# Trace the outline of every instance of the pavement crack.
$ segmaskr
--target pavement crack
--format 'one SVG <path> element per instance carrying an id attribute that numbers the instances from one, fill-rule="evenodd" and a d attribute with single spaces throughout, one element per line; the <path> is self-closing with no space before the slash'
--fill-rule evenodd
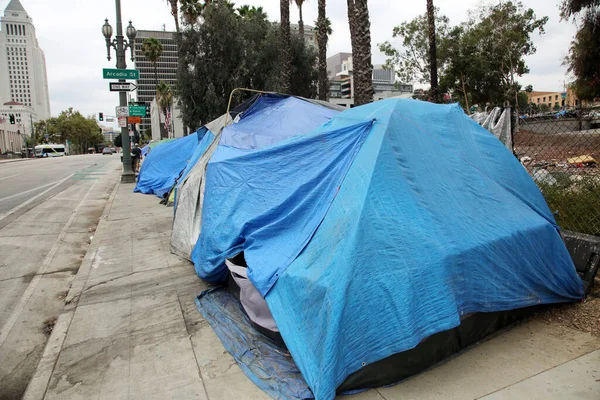
<path id="1" fill-rule="evenodd" d="M 117 277 L 100 282 L 90 286 L 89 287 L 84 290 L 87 291 L 95 287 L 111 282 L 130 276 L 135 274 L 138 272 L 131 272 L 131 273 Z"/>

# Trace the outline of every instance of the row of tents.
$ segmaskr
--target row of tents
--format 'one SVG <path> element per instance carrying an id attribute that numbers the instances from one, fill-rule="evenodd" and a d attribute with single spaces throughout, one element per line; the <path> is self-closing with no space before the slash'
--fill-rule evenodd
<path id="1" fill-rule="evenodd" d="M 199 307 L 247 375 L 273 397 L 332 399 L 338 394 L 394 383 L 427 367 L 511 321 L 511 313 L 543 304 L 581 300 L 584 288 L 559 233 L 559 229 L 539 189 L 513 154 L 492 134 L 465 115 L 459 105 L 440 105 L 408 99 L 388 99 L 342 111 L 327 103 L 276 94 L 258 94 L 186 137 L 155 146 L 144 160 L 135 190 L 170 200 L 174 207 L 171 251 L 193 262 L 199 278 L 222 283 L 245 274 L 250 282 L 257 307 L 262 300 L 269 310 L 252 313 L 247 302 L 241 309 L 255 322 L 271 317 L 292 360 L 290 369 L 269 344 L 259 345 L 255 336 L 239 333 L 232 318 L 220 318 L 229 311 L 222 302 L 218 312 L 207 312 L 206 294 L 198 299 Z M 244 272 L 234 272 L 231 261 L 242 254 Z M 301 381 L 305 389 L 289 383 Z"/>

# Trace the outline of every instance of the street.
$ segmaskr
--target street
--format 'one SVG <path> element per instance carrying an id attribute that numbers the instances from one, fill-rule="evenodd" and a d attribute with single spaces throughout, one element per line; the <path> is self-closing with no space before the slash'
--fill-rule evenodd
<path id="1" fill-rule="evenodd" d="M 57 158 L 38 159 L 5 163 L 0 164 L 0 357 L 0 398 L 20 398 L 41 356 L 47 339 L 52 330 L 55 318 L 65 305 L 64 299 L 94 234 L 95 227 L 118 177 L 120 165 L 118 156 L 82 155 Z"/>

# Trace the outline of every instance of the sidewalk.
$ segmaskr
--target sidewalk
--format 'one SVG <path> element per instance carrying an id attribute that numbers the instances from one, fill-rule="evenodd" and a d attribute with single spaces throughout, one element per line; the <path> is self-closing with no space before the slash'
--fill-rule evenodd
<path id="1" fill-rule="evenodd" d="M 248 380 L 195 307 L 194 297 L 208 286 L 198 278 L 189 262 L 171 254 L 169 248 L 173 209 L 159 205 L 156 197 L 133 194 L 133 184 L 121 184 L 116 187 L 102 216 L 91 245 L 66 300 L 66 308 L 59 318 L 24 399 L 166 399 L 269 399 L 266 395 Z M 447 362 L 392 387 L 378 389 L 345 398 L 350 400 L 393 399 L 501 399 L 564 398 L 599 399 L 600 392 L 600 341 L 589 334 L 535 320 L 520 325 L 468 350 Z"/>

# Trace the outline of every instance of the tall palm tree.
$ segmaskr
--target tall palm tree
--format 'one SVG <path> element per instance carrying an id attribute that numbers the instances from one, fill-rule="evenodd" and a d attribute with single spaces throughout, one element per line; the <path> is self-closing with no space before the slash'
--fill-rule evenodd
<path id="1" fill-rule="evenodd" d="M 171 112 L 173 101 L 173 92 L 171 86 L 162 81 L 156 86 L 156 95 L 157 105 L 159 106 L 165 117 L 165 122 L 167 118 L 167 113 Z M 166 127 L 161 125 L 161 137 L 163 136 L 162 133 L 165 129 L 167 139 L 170 135 L 170 124 Z"/>
<path id="2" fill-rule="evenodd" d="M 304 40 L 304 27 L 302 11 L 302 7 L 304 3 L 307 0 L 290 0 L 290 3 L 295 3 L 298 8 L 299 12 L 299 19 L 298 24 L 300 37 Z"/>
<path id="3" fill-rule="evenodd" d="M 167 3 L 170 5 L 171 9 L 171 14 L 174 18 L 175 22 L 176 32 L 179 33 L 180 31 L 179 23 L 178 10 L 178 4 L 179 0 L 167 0 Z"/>
<path id="4" fill-rule="evenodd" d="M 291 72 L 292 68 L 291 45 L 289 7 L 289 0 L 280 0 L 280 28 L 282 41 L 280 51 L 280 91 L 283 93 L 289 93 L 291 89 Z"/>
<path id="5" fill-rule="evenodd" d="M 162 54 L 163 48 L 162 44 L 154 37 L 150 37 L 146 39 L 142 45 L 142 53 L 153 65 L 155 74 L 155 78 L 156 86 L 158 86 L 157 61 L 158 62 Z"/>
<path id="6" fill-rule="evenodd" d="M 180 0 L 181 4 L 180 10 L 183 16 L 183 18 L 186 24 L 193 28 L 193 25 L 197 23 L 198 18 L 201 14 L 203 10 L 204 6 L 200 1 L 196 0 Z"/>
<path id="7" fill-rule="evenodd" d="M 328 81 L 326 55 L 328 36 L 332 32 L 331 27 L 331 23 L 326 16 L 326 0 L 318 0 L 318 17 L 316 25 L 317 32 L 318 54 L 318 87 L 319 99 L 326 101 L 328 97 Z"/>
<path id="8" fill-rule="evenodd" d="M 428 30 L 429 50 L 430 74 L 430 92 L 432 101 L 436 103 L 440 101 L 439 97 L 438 82 L 437 65 L 436 42 L 435 19 L 435 11 L 433 3 L 433 0 L 426 0 Z"/>
<path id="9" fill-rule="evenodd" d="M 354 100 L 354 105 L 357 106 L 371 102 L 373 95 L 371 53 L 371 46 L 370 23 L 367 0 L 347 0 L 349 25 L 350 26 L 353 66 Z"/>

